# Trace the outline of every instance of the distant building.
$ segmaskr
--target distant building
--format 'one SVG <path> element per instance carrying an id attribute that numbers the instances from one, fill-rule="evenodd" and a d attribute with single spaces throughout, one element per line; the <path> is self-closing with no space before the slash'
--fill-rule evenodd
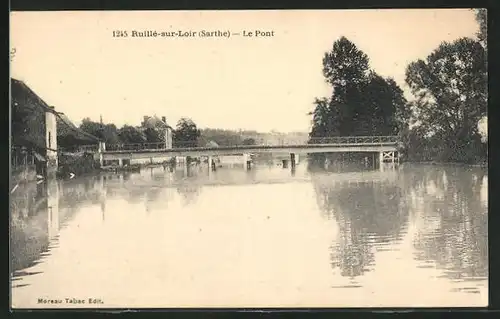
<path id="1" fill-rule="evenodd" d="M 54 175 L 57 170 L 58 164 L 57 126 L 56 113 L 54 107 L 48 105 L 22 81 L 11 78 L 11 166 L 13 179 L 26 179 L 30 180 L 35 178 L 37 174 L 43 176 Z"/>
<path id="2" fill-rule="evenodd" d="M 152 127 L 165 129 L 164 130 L 165 135 L 164 137 L 165 145 L 165 149 L 172 149 L 173 147 L 173 128 L 167 123 L 165 115 L 164 117 L 163 115 L 160 121 L 157 117 L 144 116 L 143 118 L 142 127 L 144 129 L 148 127 Z"/>

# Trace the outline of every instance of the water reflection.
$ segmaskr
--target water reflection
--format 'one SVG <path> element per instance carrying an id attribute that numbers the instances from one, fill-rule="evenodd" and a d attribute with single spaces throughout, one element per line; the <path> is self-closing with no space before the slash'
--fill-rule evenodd
<path id="1" fill-rule="evenodd" d="M 424 263 L 432 262 L 436 267 L 443 270 L 443 276 L 458 281 L 482 280 L 487 278 L 488 272 L 487 215 L 487 203 L 481 195 L 486 186 L 483 182 L 486 176 L 484 170 L 478 169 L 467 169 L 449 167 L 438 170 L 430 168 L 416 168 L 410 167 L 405 170 L 405 174 L 411 181 L 410 189 L 413 202 L 412 211 L 415 232 L 413 240 L 416 249 L 415 258 Z M 468 289 L 467 292 L 477 292 L 477 289 Z"/>
<path id="2" fill-rule="evenodd" d="M 244 167 L 209 169 L 208 165 L 180 166 L 173 169 L 160 167 L 132 173 L 110 173 L 61 181 L 50 180 L 43 183 L 20 186 L 11 197 L 11 231 L 12 283 L 18 303 L 32 303 L 33 296 L 47 293 L 56 296 L 72 289 L 92 294 L 105 291 L 107 301 L 130 307 L 133 296 L 126 291 L 140 288 L 141 303 L 155 302 L 158 307 L 165 306 L 165 300 L 197 303 L 196 294 L 205 296 L 218 305 L 236 295 L 255 301 L 259 292 L 277 296 L 273 305 L 299 300 L 322 301 L 324 307 L 340 299 L 349 306 L 364 306 L 366 295 L 386 306 L 394 306 L 394 294 L 409 294 L 406 300 L 436 305 L 427 294 L 421 295 L 422 288 L 445 294 L 449 304 L 458 304 L 456 295 L 474 299 L 473 305 L 483 302 L 487 283 L 487 172 L 475 169 L 406 165 L 396 169 L 308 170 L 306 165 L 298 165 L 295 170 L 265 163 L 248 170 Z M 221 294 L 209 294 L 218 288 Z"/>
<path id="3" fill-rule="evenodd" d="M 317 169 L 315 174 L 312 178 L 319 205 L 325 217 L 336 220 L 339 230 L 338 235 L 331 247 L 331 258 L 333 270 L 339 269 L 342 276 L 353 278 L 362 275 L 374 267 L 375 252 L 380 250 L 393 249 L 394 244 L 401 240 L 408 218 L 408 209 L 404 201 L 403 191 L 398 184 L 397 174 L 390 175 L 376 171 L 366 171 L 362 174 L 358 173 L 335 173 L 326 175 L 318 173 Z"/>
<path id="4" fill-rule="evenodd" d="M 11 214 L 10 223 L 11 273 L 13 281 L 20 281 L 22 277 L 40 273 L 25 270 L 38 264 L 51 254 L 53 250 L 58 248 L 59 232 L 72 218 L 79 208 L 99 202 L 105 211 L 105 198 L 102 194 L 105 189 L 101 187 L 94 188 L 94 179 L 74 181 L 59 181 L 55 179 L 49 179 L 38 183 L 33 182 L 20 185 L 10 197 L 10 210 Z"/>
<path id="5" fill-rule="evenodd" d="M 39 258 L 40 254 L 48 250 L 49 244 L 49 229 L 48 225 L 52 224 L 49 219 L 47 204 L 47 198 L 44 194 L 47 189 L 44 184 L 29 183 L 31 184 L 20 185 L 11 197 L 10 209 L 11 213 L 10 226 L 11 267 L 11 273 L 13 272 L 15 277 L 17 275 L 16 271 L 33 266 Z"/>

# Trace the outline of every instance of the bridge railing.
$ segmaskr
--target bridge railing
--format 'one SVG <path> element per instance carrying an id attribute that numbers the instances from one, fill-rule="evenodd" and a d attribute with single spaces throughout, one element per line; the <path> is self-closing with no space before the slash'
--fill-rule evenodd
<path id="1" fill-rule="evenodd" d="M 396 143 L 400 140 L 398 136 L 339 136 L 337 137 L 315 137 L 309 139 L 308 144 L 375 144 Z"/>
<path id="2" fill-rule="evenodd" d="M 337 137 L 319 137 L 311 138 L 308 140 L 285 140 L 263 141 L 256 141 L 256 146 L 281 146 L 315 144 L 354 144 L 367 145 L 390 144 L 398 143 L 399 139 L 398 136 L 341 136 Z M 157 143 L 143 143 L 121 144 L 106 144 L 106 151 L 129 151 L 152 150 L 166 149 L 164 141 Z M 216 147 L 218 146 L 200 145 L 196 142 L 190 141 L 176 141 L 173 146 L 174 149 L 185 148 L 207 148 Z M 87 145 L 80 147 L 80 150 L 95 152 L 98 152 L 98 145 Z M 237 143 L 239 144 L 225 145 L 220 145 L 220 147 L 236 147 L 252 146 L 244 143 Z"/>
<path id="3" fill-rule="evenodd" d="M 165 142 L 160 142 L 158 143 L 144 143 L 122 144 L 106 144 L 105 149 L 106 147 L 106 151 L 123 151 L 128 150 L 132 151 L 145 150 L 163 149 L 167 148 Z"/>
<path id="4" fill-rule="evenodd" d="M 78 151 L 83 152 L 90 152 L 94 153 L 98 151 L 99 147 L 99 145 L 97 144 L 93 144 L 91 145 L 82 145 L 78 147 Z"/>

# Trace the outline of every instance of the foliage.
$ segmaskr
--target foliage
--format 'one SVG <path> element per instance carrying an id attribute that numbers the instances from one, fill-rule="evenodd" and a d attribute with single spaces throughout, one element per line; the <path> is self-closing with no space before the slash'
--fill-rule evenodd
<path id="1" fill-rule="evenodd" d="M 239 132 L 235 131 L 220 129 L 203 129 L 201 132 L 201 145 L 205 145 L 212 141 L 216 143 L 220 146 L 242 145 L 242 136 Z"/>
<path id="2" fill-rule="evenodd" d="M 199 145 L 199 138 L 201 134 L 200 130 L 198 129 L 196 125 L 191 119 L 187 118 L 181 118 L 177 123 L 175 131 L 173 135 L 173 147 L 194 147 Z"/>
<path id="3" fill-rule="evenodd" d="M 313 116 L 310 137 L 323 137 L 357 135 L 394 135 L 406 127 L 410 116 L 410 110 L 402 91 L 393 79 L 386 79 L 369 69 L 369 60 L 366 54 L 357 48 L 354 44 L 343 36 L 333 44 L 332 50 L 324 54 L 323 63 L 323 74 L 326 80 L 332 87 L 332 98 L 316 98 L 314 102 L 315 106 L 314 111 L 309 114 Z"/>
<path id="4" fill-rule="evenodd" d="M 79 128 L 83 131 L 88 133 L 104 141 L 108 144 L 118 144 L 120 141 L 117 128 L 114 124 L 104 124 L 90 120 L 89 118 L 84 118 L 81 123 Z"/>
<path id="5" fill-rule="evenodd" d="M 256 142 L 254 138 L 247 138 L 243 140 L 242 143 L 244 145 L 256 145 Z"/>
<path id="6" fill-rule="evenodd" d="M 486 55 L 484 49 L 479 42 L 468 38 L 462 38 L 450 43 L 444 42 L 424 60 L 417 60 L 408 66 L 406 72 L 406 81 L 416 98 L 413 104 L 416 120 L 422 131 L 428 132 L 423 138 L 433 137 L 441 150 L 436 159 L 442 161 L 450 161 L 471 162 L 476 160 L 477 152 L 481 149 L 478 123 L 487 111 L 487 86 Z"/>
<path id="7" fill-rule="evenodd" d="M 118 130 L 118 135 L 121 142 L 125 144 L 136 144 L 145 143 L 146 141 L 146 137 L 138 128 L 128 125 L 124 125 L 123 127 Z"/>
<path id="8" fill-rule="evenodd" d="M 366 54 L 357 48 L 354 43 L 350 42 L 346 37 L 342 37 L 334 43 L 332 51 L 325 53 L 323 60 L 323 74 L 327 82 L 334 87 L 346 87 L 348 83 L 360 83 L 364 81 L 369 68 L 369 60 Z"/>
<path id="9" fill-rule="evenodd" d="M 476 21 L 478 22 L 479 26 L 479 30 L 477 34 L 478 39 L 481 44 L 485 47 L 486 47 L 487 39 L 487 9 L 481 8 L 480 9 L 476 9 L 475 13 L 476 15 Z"/>

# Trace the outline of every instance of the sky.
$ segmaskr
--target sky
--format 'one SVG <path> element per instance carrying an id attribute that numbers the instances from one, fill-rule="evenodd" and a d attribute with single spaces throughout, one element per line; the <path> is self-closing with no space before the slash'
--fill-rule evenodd
<path id="1" fill-rule="evenodd" d="M 331 90 L 325 82 L 322 72 L 322 58 L 340 36 L 345 36 L 369 56 L 371 68 L 383 76 L 393 78 L 407 92 L 404 77 L 406 66 L 413 61 L 426 58 L 442 41 L 452 41 L 462 37 L 475 37 L 478 28 L 473 11 L 469 9 L 388 9 L 384 10 L 351 10 L 223 11 L 150 11 L 120 12 L 116 11 L 62 12 L 11 12 L 10 48 L 15 48 L 15 56 L 11 64 L 11 76 L 25 82 L 46 102 L 65 114 L 78 125 L 85 116 L 97 121 L 102 117 L 105 123 L 139 125 L 145 115 L 165 116 L 172 127 L 182 117 L 189 117 L 201 128 L 246 129 L 264 132 L 274 130 L 282 132 L 309 131 L 314 98 L 330 95 Z M 239 34 L 228 37 L 132 37 L 132 31 L 169 31 L 226 31 Z M 269 37 L 243 37 L 243 32 L 257 32 L 275 32 Z M 128 37 L 113 37 L 113 31 L 127 31 Z"/>

